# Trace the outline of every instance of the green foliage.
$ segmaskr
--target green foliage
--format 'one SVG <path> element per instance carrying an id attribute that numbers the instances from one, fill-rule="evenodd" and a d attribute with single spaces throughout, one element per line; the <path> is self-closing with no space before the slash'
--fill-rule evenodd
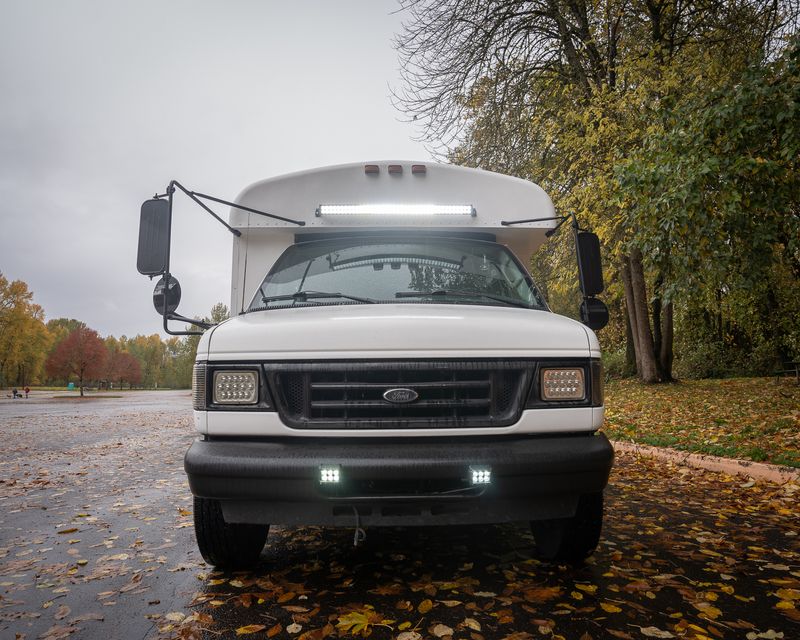
<path id="1" fill-rule="evenodd" d="M 624 348 L 618 348 L 615 350 L 605 350 L 602 354 L 602 361 L 605 375 L 607 379 L 622 378 L 626 378 L 635 375 L 635 368 L 631 368 L 628 364 L 626 358 L 626 352 Z"/>
<path id="2" fill-rule="evenodd" d="M 707 94 L 695 94 L 659 115 L 664 126 L 647 134 L 638 150 L 616 168 L 620 186 L 617 201 L 624 213 L 625 224 L 633 230 L 632 241 L 669 276 L 663 291 L 666 298 L 684 299 L 684 331 L 696 339 L 684 341 L 683 372 L 689 375 L 725 375 L 743 360 L 750 364 L 743 371 L 765 372 L 778 360 L 798 354 L 800 331 L 800 305 L 796 294 L 800 272 L 800 71 L 800 40 L 795 39 L 781 57 L 769 65 L 751 65 L 738 80 Z"/>

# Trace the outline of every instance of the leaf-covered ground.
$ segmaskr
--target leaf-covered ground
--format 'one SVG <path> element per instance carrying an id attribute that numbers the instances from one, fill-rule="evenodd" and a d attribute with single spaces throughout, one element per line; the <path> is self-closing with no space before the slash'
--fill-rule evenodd
<path id="1" fill-rule="evenodd" d="M 610 438 L 726 457 L 800 467 L 800 387 L 787 378 L 776 383 L 775 378 L 739 378 L 741 379 L 689 380 L 673 384 L 644 385 L 632 380 L 613 380 L 606 385 L 606 422 L 604 430 Z"/>
<path id="2" fill-rule="evenodd" d="M 585 566 L 577 569 L 540 563 L 533 558 L 534 542 L 526 526 L 514 524 L 476 527 L 369 529 L 366 543 L 354 549 L 352 529 L 273 528 L 259 566 L 252 572 L 224 574 L 205 566 L 196 550 L 192 532 L 189 491 L 182 470 L 182 456 L 191 438 L 188 397 L 156 394 L 82 404 L 45 402 L 16 414 L 0 403 L 0 434 L 5 446 L 0 464 L 0 638 L 290 638 L 308 640 L 325 637 L 418 640 L 422 638 L 485 640 L 648 638 L 794 639 L 800 636 L 800 486 L 751 482 L 627 455 L 618 456 L 606 503 L 606 526 L 599 550 Z"/>

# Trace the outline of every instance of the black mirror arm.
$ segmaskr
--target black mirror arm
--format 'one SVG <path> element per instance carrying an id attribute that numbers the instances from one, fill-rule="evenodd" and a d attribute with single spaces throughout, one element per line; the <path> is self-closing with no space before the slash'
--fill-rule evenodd
<path id="1" fill-rule="evenodd" d="M 167 188 L 167 192 L 170 196 L 173 194 L 176 187 L 182 191 L 186 195 L 198 205 L 211 215 L 230 231 L 234 235 L 238 237 L 242 235 L 239 230 L 233 228 L 197 197 L 194 192 L 188 190 L 176 180 L 172 180 Z"/>
<path id="2" fill-rule="evenodd" d="M 167 316 L 167 320 L 172 320 L 184 322 L 197 326 L 205 330 L 206 330 L 216 325 L 213 324 L 202 320 L 188 318 L 176 313 L 172 313 Z"/>
<path id="3" fill-rule="evenodd" d="M 206 194 L 187 189 L 176 180 L 172 180 L 167 187 L 167 191 L 163 194 L 155 194 L 154 199 L 162 198 L 174 193 L 175 187 L 179 189 L 190 198 L 215 218 L 235 235 L 240 236 L 240 232 L 223 221 L 219 216 L 199 199 L 204 199 L 245 211 L 270 218 L 301 226 L 305 226 L 307 222 L 300 220 L 295 220 L 242 205 Z"/>
<path id="4" fill-rule="evenodd" d="M 169 328 L 168 323 L 169 320 L 175 320 L 198 326 L 205 330 L 210 328 L 214 325 L 198 320 L 187 318 L 175 313 L 163 315 L 163 327 L 165 332 L 170 335 L 181 336 L 203 335 L 204 331 L 175 331 Z"/>

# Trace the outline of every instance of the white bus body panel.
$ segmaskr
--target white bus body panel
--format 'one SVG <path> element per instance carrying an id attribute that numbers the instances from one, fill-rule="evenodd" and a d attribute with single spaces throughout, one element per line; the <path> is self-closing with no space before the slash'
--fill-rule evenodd
<path id="1" fill-rule="evenodd" d="M 278 309 L 251 313 L 227 320 L 210 332 L 210 342 L 201 343 L 210 362 L 226 362 L 308 360 L 320 361 L 329 360 L 525 358 L 600 358 L 600 348 L 595 334 L 576 321 L 545 311 L 474 305 L 405 303 L 401 304 L 362 304 Z M 295 430 L 282 423 L 276 412 L 195 411 L 195 426 L 201 433 L 218 436 L 381 437 L 414 436 L 467 436 L 595 431 L 603 424 L 603 407 L 523 410 L 519 422 L 507 427 L 427 429 Z"/>

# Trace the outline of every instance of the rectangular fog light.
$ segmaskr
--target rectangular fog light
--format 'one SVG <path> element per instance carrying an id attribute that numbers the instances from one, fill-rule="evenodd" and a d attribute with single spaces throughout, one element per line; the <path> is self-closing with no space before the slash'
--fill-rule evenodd
<path id="1" fill-rule="evenodd" d="M 542 372 L 541 387 L 543 400 L 581 400 L 585 398 L 584 372 L 582 368 L 555 368 L 553 369 L 544 369 Z"/>
<path id="2" fill-rule="evenodd" d="M 320 467 L 320 484 L 335 484 L 340 482 L 341 473 L 340 472 L 340 465 L 324 465 Z"/>
<path id="3" fill-rule="evenodd" d="M 483 466 L 471 466 L 470 469 L 472 485 L 487 485 L 491 483 L 491 467 Z"/>
<path id="4" fill-rule="evenodd" d="M 233 370 L 225 371 L 214 371 L 213 382 L 213 402 L 219 404 L 230 404 L 235 405 L 256 404 L 258 397 L 258 373 L 254 371 Z"/>

